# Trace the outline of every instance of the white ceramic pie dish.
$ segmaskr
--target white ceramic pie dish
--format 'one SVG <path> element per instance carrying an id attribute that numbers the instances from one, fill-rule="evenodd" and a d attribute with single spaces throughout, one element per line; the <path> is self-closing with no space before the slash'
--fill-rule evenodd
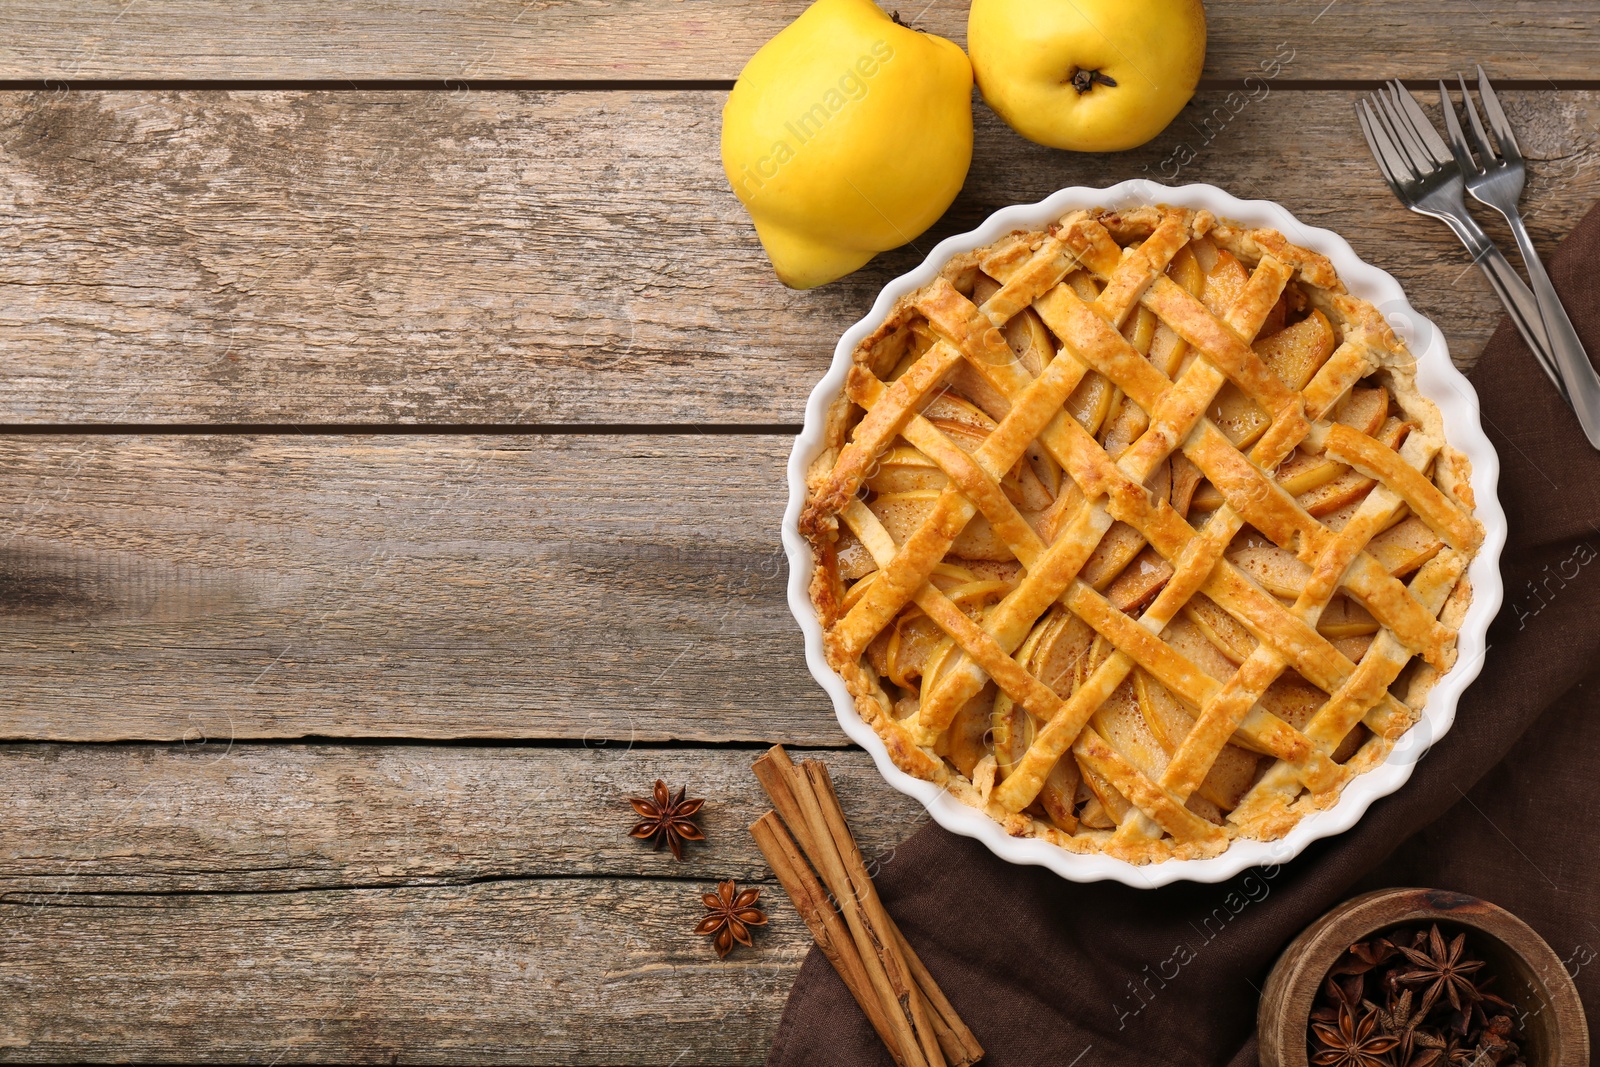
<path id="1" fill-rule="evenodd" d="M 1105 189 L 1075 187 L 1061 190 L 1040 203 L 1002 208 L 975 230 L 943 240 L 916 269 L 887 284 L 868 313 L 839 339 L 831 366 L 809 396 L 805 421 L 788 464 L 789 497 L 781 531 L 789 565 L 788 602 L 804 634 L 808 667 L 834 702 L 836 717 L 847 735 L 871 754 L 881 774 L 893 787 L 921 801 L 935 821 L 950 831 L 977 839 L 1007 862 L 1042 865 L 1071 881 L 1115 880 L 1137 888 L 1153 888 L 1177 881 L 1220 882 L 1248 868 L 1286 863 L 1313 841 L 1341 833 L 1355 824 L 1375 800 L 1404 786 L 1417 762 L 1452 726 L 1459 697 L 1483 667 L 1488 627 L 1502 605 L 1503 591 L 1498 564 L 1506 533 L 1506 521 L 1497 496 L 1499 458 L 1482 430 L 1475 390 L 1452 364 L 1442 332 L 1412 307 L 1392 276 L 1360 260 L 1345 240 L 1329 230 L 1304 225 L 1276 202 L 1240 200 L 1210 184 L 1170 187 L 1137 178 Z M 1416 387 L 1440 408 L 1448 442 L 1470 460 L 1477 518 L 1485 528 L 1484 542 L 1467 571 L 1474 595 L 1458 633 L 1458 662 L 1432 688 L 1417 724 L 1397 744 L 1384 763 L 1350 780 L 1335 806 L 1303 817 L 1284 838 L 1269 842 L 1240 839 L 1217 857 L 1137 865 L 1100 853 L 1076 854 L 1043 840 L 1013 837 L 985 813 L 960 802 L 939 785 L 913 777 L 895 766 L 878 734 L 860 717 L 845 683 L 827 664 L 821 627 L 808 590 L 814 566 L 811 548 L 797 527 L 807 492 L 806 472 L 825 446 L 824 427 L 826 412 L 843 387 L 856 345 L 884 320 L 898 299 L 932 282 L 943 265 L 954 256 L 989 244 L 1017 229 L 1042 229 L 1072 210 L 1099 207 L 1122 209 L 1153 204 L 1202 209 L 1249 226 L 1277 228 L 1292 242 L 1328 256 L 1349 292 L 1379 307 L 1417 360 Z"/>

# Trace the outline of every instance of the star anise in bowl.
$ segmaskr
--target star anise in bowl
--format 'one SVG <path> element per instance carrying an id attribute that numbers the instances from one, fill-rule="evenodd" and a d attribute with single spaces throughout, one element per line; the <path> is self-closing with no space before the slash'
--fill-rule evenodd
<path id="1" fill-rule="evenodd" d="M 1466 936 L 1463 932 L 1447 945 L 1437 925 L 1432 925 L 1424 947 L 1412 948 L 1399 944 L 1395 946 L 1414 967 L 1397 978 L 1401 984 L 1426 988 L 1422 1001 L 1422 1010 L 1425 1015 L 1439 1000 L 1441 994 L 1447 996 L 1452 1009 L 1461 1013 L 1463 1003 L 1481 999 L 1480 992 L 1470 976 L 1485 966 L 1484 961 L 1463 956 Z M 1422 947 L 1422 938 L 1416 943 Z"/>
<path id="2" fill-rule="evenodd" d="M 652 798 L 629 798 L 630 803 L 642 819 L 630 830 L 630 837 L 653 841 L 656 851 L 665 841 L 678 861 L 683 859 L 683 841 L 704 841 L 703 832 L 693 820 L 704 804 L 704 799 L 686 799 L 686 786 L 680 788 L 676 795 L 672 795 L 664 781 L 659 779 L 655 781 Z"/>
<path id="3" fill-rule="evenodd" d="M 1387 1054 L 1399 1044 L 1398 1039 L 1378 1031 L 1378 1017 L 1375 1012 L 1365 1011 L 1358 1018 L 1356 1009 L 1341 1001 L 1336 1011 L 1336 1023 L 1313 1022 L 1312 1030 L 1321 1048 L 1311 1056 L 1311 1062 L 1319 1067 L 1391 1067 Z"/>
<path id="4" fill-rule="evenodd" d="M 1448 939 L 1436 923 L 1428 927 L 1401 926 L 1347 948 L 1328 973 L 1313 1004 L 1308 1045 L 1309 1060 L 1320 1067 L 1445 1067 L 1469 1063 L 1477 1067 L 1522 1067 L 1520 1020 L 1517 1008 L 1490 990 L 1495 980 L 1486 959 L 1475 954 L 1467 931 Z"/>

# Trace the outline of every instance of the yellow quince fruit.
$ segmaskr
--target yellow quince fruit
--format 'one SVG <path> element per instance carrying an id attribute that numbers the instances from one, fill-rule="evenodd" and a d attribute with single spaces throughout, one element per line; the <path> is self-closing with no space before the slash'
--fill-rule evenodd
<path id="1" fill-rule="evenodd" d="M 968 44 L 977 82 L 985 100 L 1018 134 L 1050 147 L 1090 152 L 1118 151 L 1144 144 L 1166 127 L 1193 95 L 1204 65 L 1206 26 L 1202 0 L 973 0 L 969 11 Z"/>
<path id="2" fill-rule="evenodd" d="M 874 254 L 912 241 L 946 211 L 963 184 L 972 153 L 971 65 L 954 42 L 897 24 L 871 0 L 819 0 L 758 51 L 743 70 L 723 109 L 722 156 L 727 180 L 747 210 L 780 281 L 801 290 L 830 282 L 863 266 Z"/>

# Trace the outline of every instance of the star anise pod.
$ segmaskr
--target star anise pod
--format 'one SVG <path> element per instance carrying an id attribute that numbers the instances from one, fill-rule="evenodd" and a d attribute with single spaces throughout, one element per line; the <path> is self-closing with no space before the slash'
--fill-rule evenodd
<path id="1" fill-rule="evenodd" d="M 1442 995 L 1446 996 L 1452 1008 L 1460 1012 L 1464 1003 L 1469 1004 L 1481 995 L 1470 976 L 1484 966 L 1484 962 L 1463 958 L 1466 934 L 1459 934 L 1448 946 L 1435 924 L 1429 931 L 1426 950 L 1397 946 L 1401 952 L 1416 968 L 1399 976 L 1399 981 L 1405 985 L 1429 987 L 1423 996 L 1422 1009 L 1424 1014 L 1430 1011 Z"/>
<path id="2" fill-rule="evenodd" d="M 1388 1067 L 1387 1054 L 1397 1047 L 1398 1039 L 1376 1033 L 1378 1020 L 1375 1013 L 1367 1012 L 1358 1020 L 1348 1004 L 1340 1002 L 1337 1027 L 1320 1022 L 1313 1023 L 1312 1029 L 1317 1041 L 1324 1047 L 1311 1057 L 1311 1062 L 1319 1067 Z"/>
<path id="3" fill-rule="evenodd" d="M 715 935 L 713 945 L 720 959 L 726 957 L 736 942 L 748 946 L 753 944 L 748 927 L 767 924 L 767 915 L 756 906 L 760 895 L 760 888 L 748 888 L 736 894 L 736 883 L 730 880 L 718 883 L 717 893 L 704 893 L 701 900 L 709 912 L 694 929 L 696 935 Z"/>
<path id="4" fill-rule="evenodd" d="M 1367 1010 L 1377 1018 L 1381 1032 L 1397 1039 L 1395 1061 L 1401 1064 L 1413 1063 L 1417 1027 L 1424 1021 L 1425 1014 L 1422 1010 L 1412 1011 L 1413 993 L 1408 989 L 1390 997 L 1387 1007 L 1380 1008 L 1369 1001 L 1362 1002 Z"/>
<path id="5" fill-rule="evenodd" d="M 1449 1057 L 1455 1049 L 1454 1039 L 1447 1041 L 1435 1031 L 1427 1027 L 1417 1028 L 1414 1034 L 1414 1049 L 1412 1057 L 1409 1061 L 1401 1061 L 1401 1067 L 1441 1067 L 1448 1062 Z"/>
<path id="6" fill-rule="evenodd" d="M 1482 1025 L 1487 1026 L 1492 1015 L 1509 1017 L 1518 1013 L 1516 1008 L 1508 1001 L 1491 991 L 1495 976 L 1491 975 L 1484 980 L 1476 983 L 1479 996 L 1473 1005 L 1475 1016 Z"/>
<path id="7" fill-rule="evenodd" d="M 1329 973 L 1333 975 L 1352 975 L 1363 974 L 1386 962 L 1396 954 L 1396 946 L 1386 939 L 1380 939 L 1370 942 L 1360 942 L 1350 946 Z"/>
<path id="8" fill-rule="evenodd" d="M 1343 975 L 1331 972 L 1324 982 L 1323 991 L 1329 1000 L 1331 1009 L 1335 1011 L 1335 1016 L 1330 1016 L 1329 1022 L 1335 1017 L 1338 1006 L 1343 1005 L 1348 1006 L 1353 1012 L 1363 999 L 1364 979 L 1358 975 Z"/>
<path id="9" fill-rule="evenodd" d="M 1410 1059 L 1399 1059 L 1395 1061 L 1397 1067 L 1441 1067 L 1445 1064 L 1444 1053 L 1440 1048 L 1419 1047 L 1414 1049 Z"/>
<path id="10" fill-rule="evenodd" d="M 630 831 L 631 838 L 654 839 L 654 848 L 658 850 L 663 840 L 668 844 L 675 858 L 681 861 L 683 857 L 682 844 L 683 840 L 704 841 L 704 834 L 692 820 L 704 804 L 704 799 L 685 800 L 686 787 L 681 788 L 675 796 L 671 795 L 664 781 L 658 779 L 654 784 L 653 799 L 629 798 L 629 802 L 642 818 Z"/>

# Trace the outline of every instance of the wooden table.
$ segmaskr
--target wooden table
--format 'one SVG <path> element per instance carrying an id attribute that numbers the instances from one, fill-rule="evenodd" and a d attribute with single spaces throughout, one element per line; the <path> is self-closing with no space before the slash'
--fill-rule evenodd
<path id="1" fill-rule="evenodd" d="M 1482 60 L 1499 79 L 1532 169 L 1524 207 L 1546 251 L 1600 195 L 1599 2 L 1573 0 L 1213 1 L 1206 82 L 1185 114 L 1149 147 L 1117 157 L 1073 156 L 1024 143 L 979 105 L 976 160 L 964 194 L 934 232 L 825 290 L 794 294 L 776 283 L 718 165 L 719 107 L 743 60 L 804 7 L 799 0 L 444 1 L 424 8 L 386 0 L 297 5 L 223 0 L 12 0 L 0 9 L 0 447 L 5 473 L 0 682 L 0 1059 L 758 1064 L 809 942 L 778 890 L 759 946 L 720 963 L 691 929 L 714 879 L 770 879 L 743 827 L 764 807 L 747 765 L 767 742 L 825 750 L 870 851 L 888 850 L 923 818 L 844 739 L 799 653 L 777 534 L 790 439 L 840 332 L 939 237 L 968 228 L 999 206 L 1140 175 L 1276 199 L 1396 275 L 1470 367 L 1501 311 L 1444 227 L 1402 211 L 1379 181 L 1350 110 L 1359 92 L 1396 73 L 1424 83 Z M 706 797 L 706 845 L 680 865 L 629 840 L 626 802 L 660 776 Z M 962 40 L 965 4 L 933 0 L 917 24 Z"/>

